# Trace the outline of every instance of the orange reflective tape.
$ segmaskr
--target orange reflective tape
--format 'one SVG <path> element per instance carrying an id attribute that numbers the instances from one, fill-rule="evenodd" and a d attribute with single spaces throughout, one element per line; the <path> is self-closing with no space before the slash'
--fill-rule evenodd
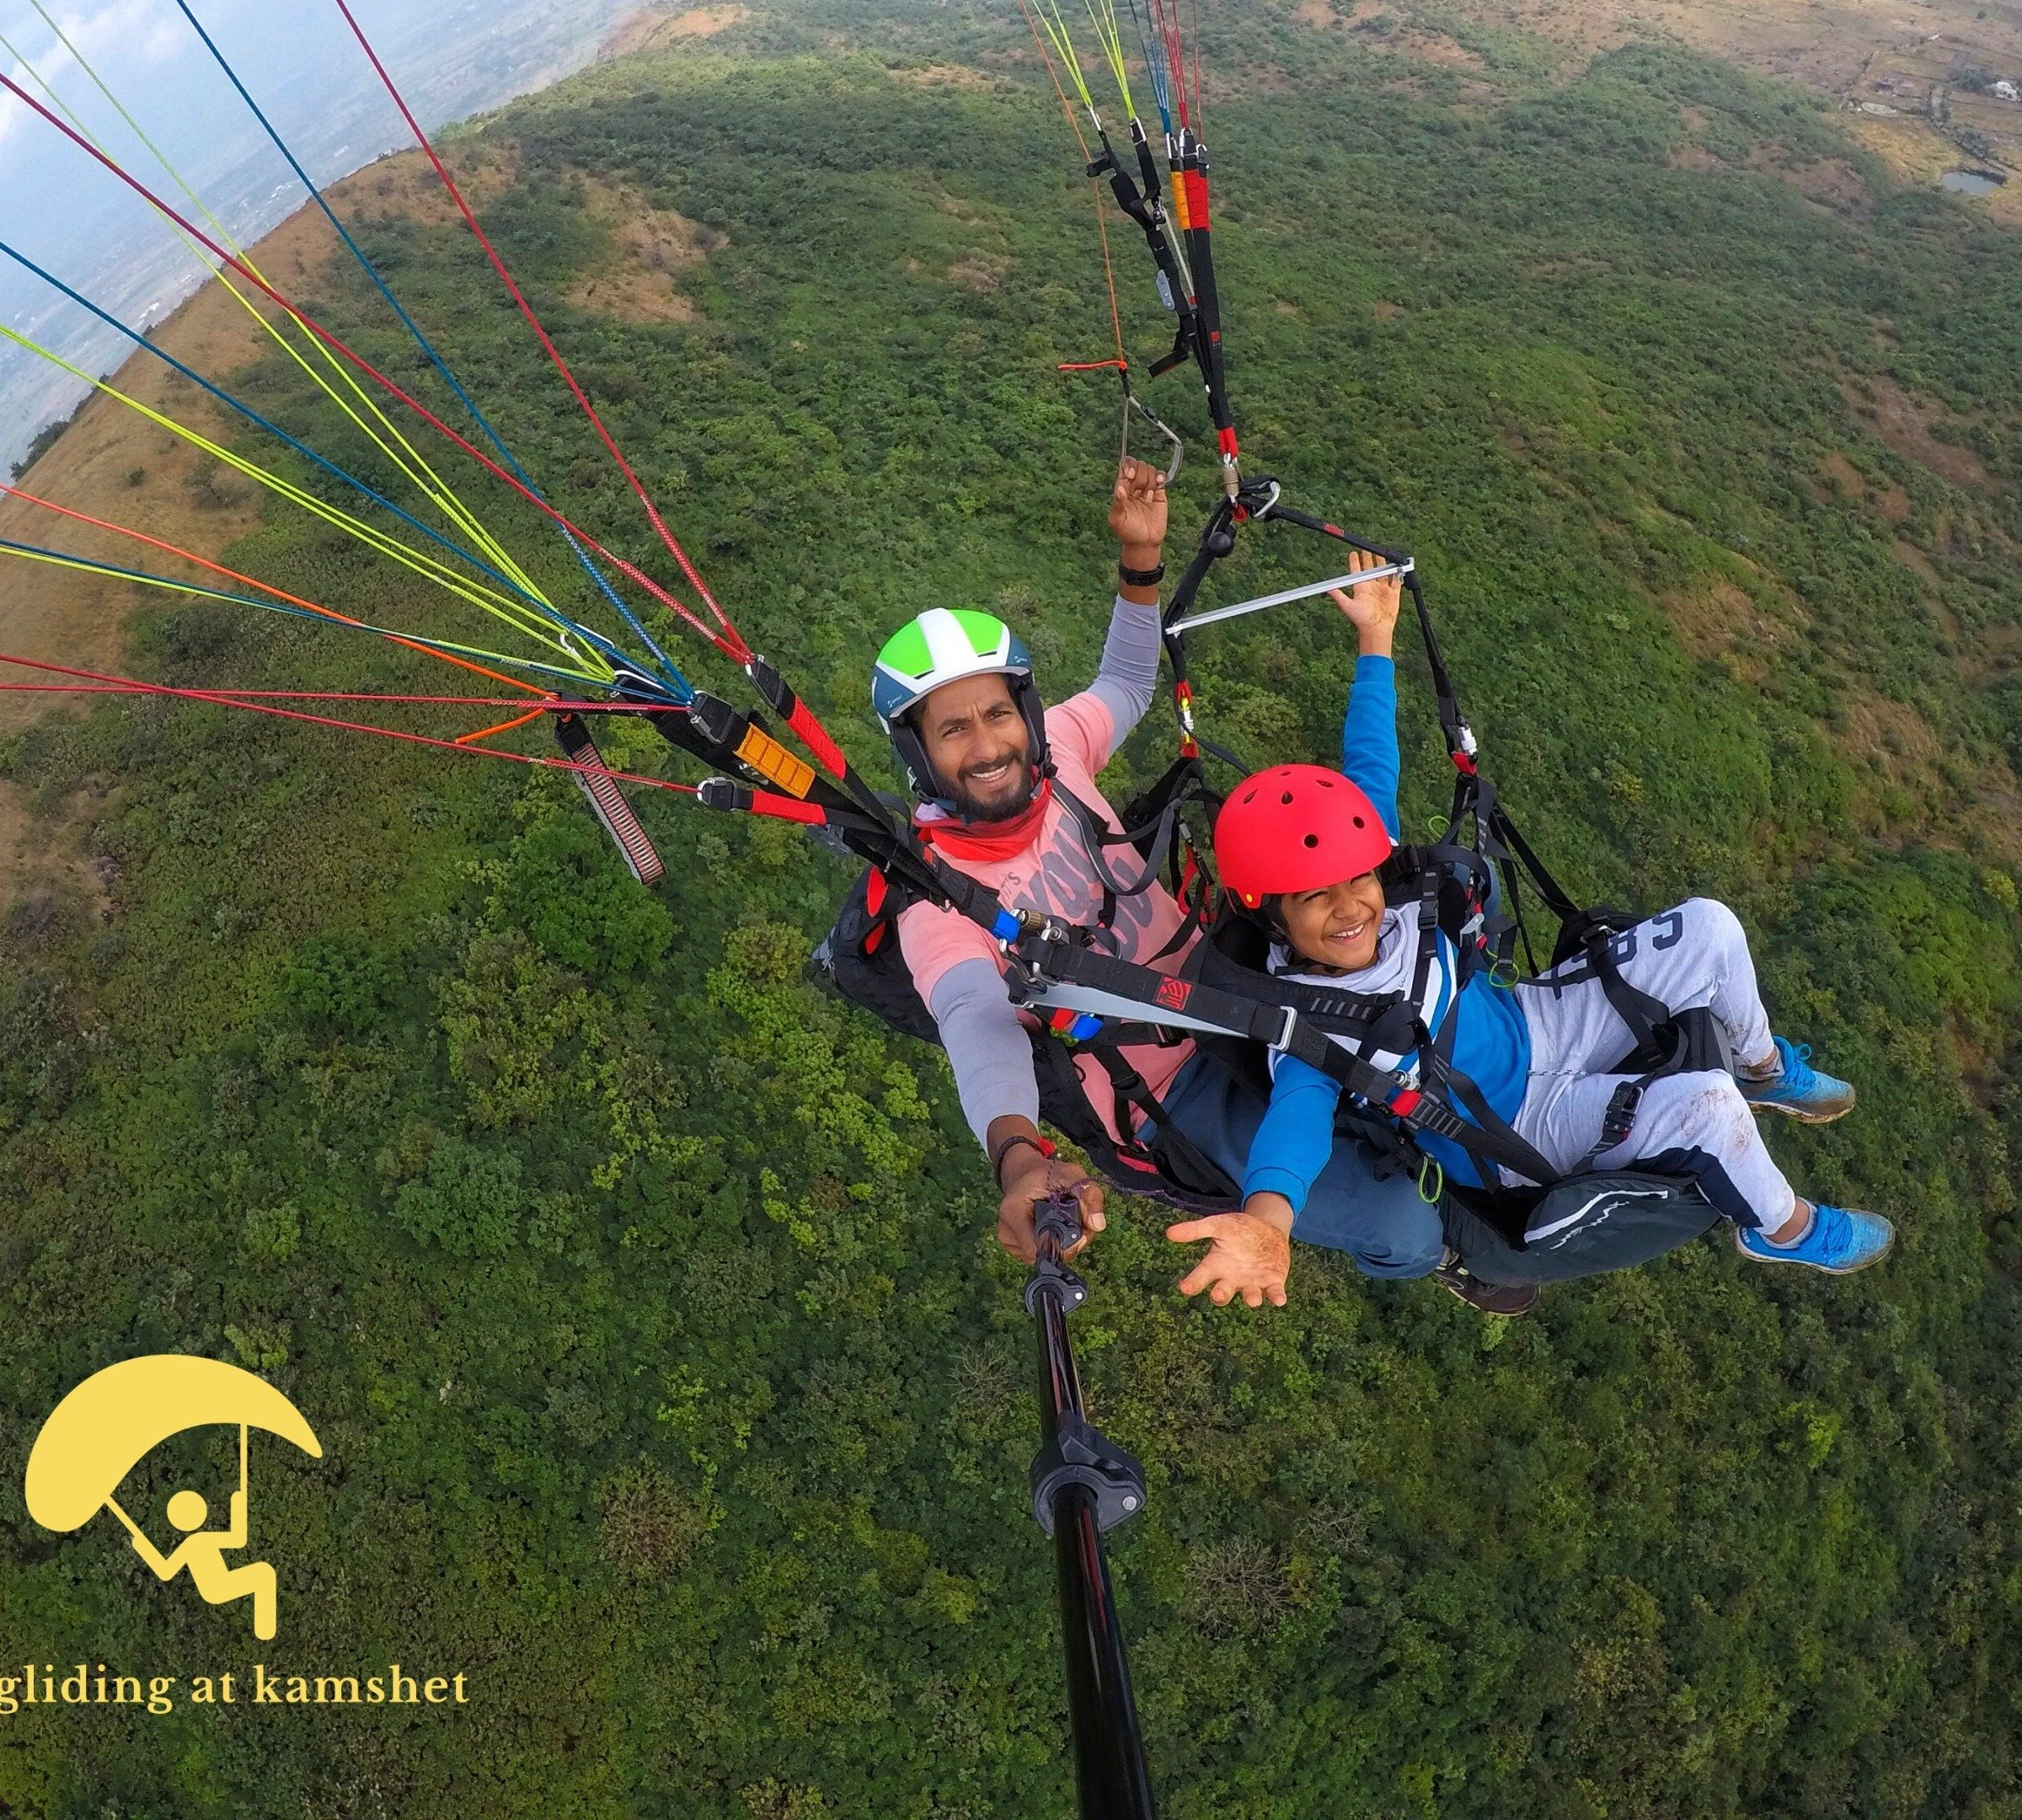
<path id="1" fill-rule="evenodd" d="M 797 797 L 805 798 L 816 780 L 816 769 L 756 726 L 752 726 L 736 749 L 739 758 L 781 789 Z"/>

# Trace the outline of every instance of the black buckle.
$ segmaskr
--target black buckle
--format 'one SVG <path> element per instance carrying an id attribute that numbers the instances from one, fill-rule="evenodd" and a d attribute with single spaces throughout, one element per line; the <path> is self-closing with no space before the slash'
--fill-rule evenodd
<path id="1" fill-rule="evenodd" d="M 1591 1154 L 1596 1156 L 1626 1143 L 1633 1131 L 1644 1089 L 1640 1082 L 1623 1082 L 1615 1089 L 1604 1114 L 1601 1135 Z"/>

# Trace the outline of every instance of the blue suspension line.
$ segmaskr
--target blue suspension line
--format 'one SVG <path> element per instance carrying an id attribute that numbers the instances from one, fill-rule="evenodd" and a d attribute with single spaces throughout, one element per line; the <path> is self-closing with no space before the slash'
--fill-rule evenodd
<path id="1" fill-rule="evenodd" d="M 542 497 L 532 479 L 367 258 L 249 90 L 185 0 L 175 2 L 221 69 L 367 276 L 511 472 L 538 500 Z M 688 683 L 566 527 L 558 527 L 586 574 L 650 651 L 668 681 L 681 691 L 688 691 Z"/>
<path id="2" fill-rule="evenodd" d="M 0 549 L 139 584 L 285 614 L 321 624 L 339 626 L 422 647 L 443 655 L 500 663 L 581 687 L 605 688 L 593 678 L 535 660 L 521 658 L 313 611 L 288 602 L 241 594 L 199 583 L 180 581 L 101 560 L 7 539 L 0 539 Z M 209 693 L 225 694 L 234 692 L 218 690 Z"/>
<path id="3" fill-rule="evenodd" d="M 1169 79 L 1163 43 L 1158 41 L 1145 13 L 1140 12 L 1140 0 L 1129 0 L 1129 9 L 1137 27 L 1164 131 L 1169 137 L 1174 127 Z"/>
<path id="4" fill-rule="evenodd" d="M 8 243 L 0 240 L 0 253 L 8 257 L 242 416 L 268 432 L 361 495 L 498 583 L 559 628 L 600 647 L 609 644 L 529 592 L 526 589 L 446 536 L 431 527 L 209 380 L 142 334 L 122 322 Z"/>

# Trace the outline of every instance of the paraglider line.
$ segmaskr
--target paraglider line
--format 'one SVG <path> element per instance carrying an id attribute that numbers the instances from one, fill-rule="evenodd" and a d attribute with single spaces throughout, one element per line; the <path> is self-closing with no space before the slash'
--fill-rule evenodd
<path id="1" fill-rule="evenodd" d="M 279 600 L 341 624 L 376 633 L 396 643 L 441 657 L 452 664 L 506 685 L 532 693 L 543 693 L 530 684 L 485 668 L 437 645 L 375 627 L 313 602 L 139 531 L 110 522 L 37 496 L 13 486 L 0 484 L 0 495 L 13 497 L 83 523 L 136 540 L 216 574 L 260 590 Z"/>
<path id="2" fill-rule="evenodd" d="M 249 711 L 341 731 L 364 733 L 448 752 L 468 753 L 570 773 L 583 773 L 681 795 L 698 796 L 699 787 L 675 781 L 489 747 L 465 745 L 454 741 L 274 706 L 267 702 L 240 698 L 224 693 L 159 684 L 0 652 L 0 663 L 77 678 L 95 684 L 112 685 L 114 692 L 156 695 Z"/>
<path id="3" fill-rule="evenodd" d="M 734 661 L 746 664 L 752 655 L 740 637 L 714 633 L 693 612 L 636 566 L 613 553 L 577 526 L 306 312 L 300 309 L 240 260 L 229 254 L 116 163 L 51 113 L 10 77 L 0 72 L 0 88 L 12 94 L 152 206 L 256 286 L 297 321 L 541 511 L 691 626 Z M 84 305 L 130 335 L 134 334 L 88 303 Z"/>
<path id="4" fill-rule="evenodd" d="M 413 639 L 366 623 L 345 619 L 323 608 L 280 604 L 190 582 L 180 581 L 96 559 L 1 538 L 0 551 L 47 564 L 190 595 L 323 622 L 346 624 L 425 654 L 450 656 L 462 648 L 434 641 Z M 596 686 L 600 679 L 579 672 L 490 651 L 479 654 L 539 673 L 564 678 L 573 683 Z M 527 687 L 510 678 L 500 678 L 517 687 Z"/>
<path id="5" fill-rule="evenodd" d="M 457 736 L 455 743 L 461 747 L 468 747 L 501 733 L 511 731 L 540 718 L 552 710 L 543 705 L 491 726 Z"/>
<path id="6" fill-rule="evenodd" d="M 727 636 L 741 646 L 743 640 L 666 524 L 643 484 L 510 272 L 355 18 L 345 0 L 334 2 L 496 272 L 640 502 L 649 521 Z M 185 0 L 177 2 L 187 13 Z"/>
<path id="7" fill-rule="evenodd" d="M 249 700 L 288 700 L 373 703 L 392 705 L 433 705 L 489 708 L 521 706 L 520 698 L 393 693 L 359 691 L 259 690 L 220 687 L 205 692 L 210 695 Z M 687 712 L 682 709 L 649 704 L 619 704 L 543 697 L 535 714 L 650 715 Z M 134 684 L 121 682 L 102 683 L 0 683 L 0 692 L 64 693 L 132 693 Z"/>
<path id="8" fill-rule="evenodd" d="M 300 454 L 522 599 L 541 614 L 570 632 L 586 633 L 582 627 L 460 545 L 415 517 L 208 379 L 37 264 L 10 244 L 0 240 L 0 254 L 5 254 L 222 403 Z M 8 78 L 0 74 L 0 85 L 11 85 Z"/>
<path id="9" fill-rule="evenodd" d="M 213 276 L 263 333 L 479 548 L 511 570 L 516 579 L 533 586 L 489 530 L 445 483 L 361 386 L 356 376 L 329 350 L 309 336 L 306 354 L 226 273 L 216 270 L 196 242 L 179 233 L 178 237 L 208 279 Z M 40 0 L 29 0 L 37 14 L 152 158 L 235 254 L 251 259 L 187 179 L 172 163 Z M 48 78 L 0 34 L 0 50 L 8 52 L 72 125 L 104 149 L 80 115 L 64 102 Z M 375 428 L 330 382 L 334 377 L 379 427 Z"/>
<path id="10" fill-rule="evenodd" d="M 532 479 L 364 253 L 244 84 L 185 0 L 175 0 L 179 8 L 362 270 L 501 458 L 531 491 Z M 562 533 L 584 570 L 645 644 L 665 671 L 674 666 L 564 527 Z"/>

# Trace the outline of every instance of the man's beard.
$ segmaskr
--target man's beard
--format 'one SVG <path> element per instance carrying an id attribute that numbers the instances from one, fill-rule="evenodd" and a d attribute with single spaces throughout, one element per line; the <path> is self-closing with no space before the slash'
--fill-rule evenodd
<path id="1" fill-rule="evenodd" d="M 1030 808 L 1036 792 L 1038 780 L 1029 761 L 1024 765 L 1022 785 L 1007 798 L 988 804 L 977 799 L 958 778 L 947 794 L 957 816 L 966 822 L 989 826 L 1014 820 Z"/>

